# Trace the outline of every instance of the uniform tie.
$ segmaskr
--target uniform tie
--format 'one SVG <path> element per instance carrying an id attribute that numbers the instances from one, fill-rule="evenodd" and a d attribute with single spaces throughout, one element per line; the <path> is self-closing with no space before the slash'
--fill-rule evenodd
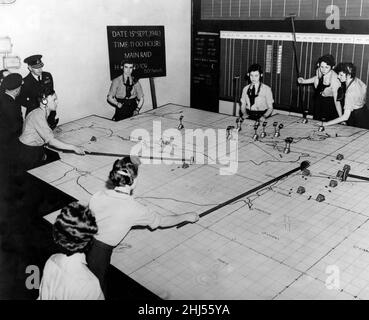
<path id="1" fill-rule="evenodd" d="M 129 78 L 128 77 L 125 84 L 126 90 L 126 97 L 124 98 L 129 98 L 131 97 L 131 93 L 133 86 L 133 84 L 130 84 Z"/>
<path id="2" fill-rule="evenodd" d="M 248 90 L 248 94 L 250 101 L 250 107 L 254 105 L 255 101 L 256 94 L 255 90 L 255 86 L 253 84 L 251 88 L 251 89 Z"/>

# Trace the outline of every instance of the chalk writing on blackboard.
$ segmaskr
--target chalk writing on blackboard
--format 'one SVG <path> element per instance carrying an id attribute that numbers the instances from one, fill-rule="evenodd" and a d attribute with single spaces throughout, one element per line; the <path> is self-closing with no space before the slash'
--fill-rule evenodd
<path id="1" fill-rule="evenodd" d="M 130 61 L 136 65 L 135 75 L 140 78 L 158 77 L 166 75 L 165 43 L 164 30 L 164 26 L 107 26 L 110 68 L 111 80 L 121 74 L 121 60 Z"/>

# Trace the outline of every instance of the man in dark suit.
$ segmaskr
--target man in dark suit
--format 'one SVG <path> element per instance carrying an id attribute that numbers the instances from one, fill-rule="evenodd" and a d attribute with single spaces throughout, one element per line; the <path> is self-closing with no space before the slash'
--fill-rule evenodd
<path id="1" fill-rule="evenodd" d="M 23 119 L 21 110 L 21 106 L 16 99 L 21 91 L 22 80 L 22 76 L 17 73 L 13 73 L 5 77 L 3 81 L 2 86 L 5 92 L 0 95 L 0 138 L 3 146 L 9 146 L 9 143 L 16 141 L 22 132 L 23 123 Z"/>
<path id="2" fill-rule="evenodd" d="M 23 61 L 28 64 L 29 74 L 23 79 L 24 83 L 19 97 L 19 101 L 27 110 L 26 115 L 33 110 L 39 106 L 37 99 L 38 95 L 46 88 L 54 91 L 54 86 L 53 79 L 52 75 L 48 72 L 43 71 L 44 64 L 41 59 L 43 55 L 33 55 L 27 58 Z M 51 129 L 53 129 L 57 126 L 59 119 L 56 119 L 56 112 L 54 111 L 50 113 L 48 118 L 48 122 Z"/>
<path id="3" fill-rule="evenodd" d="M 10 194 L 11 180 L 16 168 L 18 139 L 22 132 L 23 120 L 21 109 L 21 105 L 16 100 L 16 99 L 20 92 L 22 83 L 22 76 L 17 73 L 13 73 L 4 78 L 1 86 L 4 91 L 0 95 L 0 179 L 1 183 L 0 190 L 0 202 L 4 203 L 6 196 Z"/>

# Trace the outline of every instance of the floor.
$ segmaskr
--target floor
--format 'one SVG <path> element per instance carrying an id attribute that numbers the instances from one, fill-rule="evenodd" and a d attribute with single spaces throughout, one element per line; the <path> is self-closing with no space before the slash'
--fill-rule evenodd
<path id="1" fill-rule="evenodd" d="M 36 284 L 31 272 L 26 273 L 29 266 L 37 266 L 41 271 L 48 257 L 58 251 L 51 238 L 51 225 L 41 217 L 56 210 L 75 199 L 28 174 L 21 179 L 25 188 L 18 188 L 19 184 L 13 179 L 8 179 L 3 169 L 1 173 L 0 230 L 0 300 L 32 300 L 37 299 L 38 293 L 37 289 L 28 290 L 25 283 Z M 108 282 L 109 290 L 107 300 L 136 300 L 155 301 L 159 298 L 111 265 Z M 28 192 L 22 192 L 21 189 Z"/>

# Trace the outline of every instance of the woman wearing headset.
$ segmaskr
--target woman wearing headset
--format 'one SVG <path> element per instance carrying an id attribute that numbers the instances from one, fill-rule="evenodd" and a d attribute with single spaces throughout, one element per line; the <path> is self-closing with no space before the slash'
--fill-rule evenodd
<path id="1" fill-rule="evenodd" d="M 47 122 L 47 119 L 51 111 L 56 111 L 57 107 L 57 97 L 54 90 L 49 89 L 45 89 L 38 98 L 39 103 L 39 107 L 30 112 L 27 116 L 25 120 L 22 133 L 19 139 L 20 142 L 19 158 L 20 170 L 25 171 L 39 166 L 45 164 L 46 156 L 44 146 L 49 145 L 61 149 L 74 151 L 76 154 L 83 155 L 85 154 L 84 150 L 80 147 L 65 143 L 55 138 L 53 132 L 50 128 Z"/>
<path id="2" fill-rule="evenodd" d="M 330 54 L 322 55 L 318 60 L 316 74 L 314 77 L 307 79 L 300 77 L 297 80 L 299 84 L 314 84 L 315 89 L 314 102 L 313 119 L 321 121 L 329 121 L 342 116 L 342 106 L 339 98 L 339 89 L 341 85 L 336 72 L 333 69 L 335 65 L 335 58 Z"/>
<path id="3" fill-rule="evenodd" d="M 345 62 L 338 64 L 336 71 L 338 74 L 338 79 L 343 83 L 345 83 L 344 106 L 344 111 L 342 115 L 327 122 L 323 122 L 323 126 L 328 126 L 340 123 L 347 123 L 347 125 L 365 129 L 369 129 L 369 107 L 365 104 L 367 93 L 367 85 L 356 76 L 356 66 L 352 63 Z"/>
<path id="4" fill-rule="evenodd" d="M 249 67 L 246 77 L 249 81 L 249 85 L 245 86 L 242 92 L 241 101 L 241 113 L 243 114 L 247 113 L 250 119 L 263 121 L 271 115 L 273 111 L 273 105 L 274 101 L 271 88 L 267 85 L 262 82 L 262 78 L 263 74 L 262 67 L 258 64 L 254 64 Z"/>
<path id="5" fill-rule="evenodd" d="M 138 114 L 143 105 L 144 101 L 144 97 L 143 92 L 141 85 L 138 80 L 133 74 L 135 67 L 133 63 L 126 61 L 122 61 L 121 66 L 123 70 L 123 74 L 112 81 L 109 92 L 107 98 L 108 102 L 114 106 L 116 110 L 114 115 L 112 119 L 115 121 L 119 121 L 133 116 Z"/>

